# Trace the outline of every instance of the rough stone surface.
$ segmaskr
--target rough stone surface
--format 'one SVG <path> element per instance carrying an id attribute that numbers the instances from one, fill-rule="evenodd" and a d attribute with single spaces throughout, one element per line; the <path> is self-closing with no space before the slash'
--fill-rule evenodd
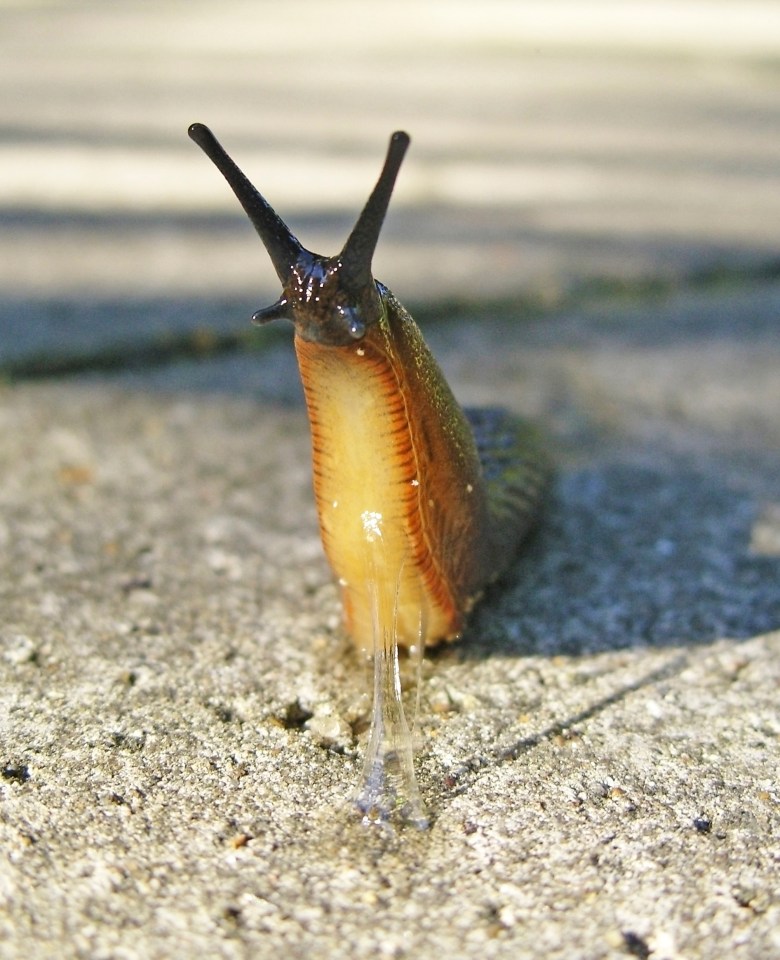
<path id="1" fill-rule="evenodd" d="M 430 657 L 423 672 L 418 773 L 433 827 L 384 833 L 362 827 L 349 809 L 367 717 L 367 675 L 339 631 L 338 602 L 320 551 L 310 491 L 306 416 L 298 403 L 161 387 L 160 379 L 6 387 L 0 422 L 2 489 L 2 733 L 0 939 L 6 956 L 316 956 L 539 956 L 768 957 L 780 954 L 779 821 L 780 557 L 776 548 L 780 449 L 775 412 L 780 343 L 774 323 L 780 291 L 766 288 L 760 296 L 690 295 L 632 310 L 551 317 L 528 326 L 488 321 L 473 355 L 474 325 L 438 330 L 433 340 L 458 392 L 470 402 L 506 402 L 546 419 L 558 449 L 561 472 L 545 524 L 505 583 L 486 599 L 463 642 Z M 717 334 L 720 311 L 734 319 L 729 336 Z M 276 360 L 254 357 L 257 382 Z"/>

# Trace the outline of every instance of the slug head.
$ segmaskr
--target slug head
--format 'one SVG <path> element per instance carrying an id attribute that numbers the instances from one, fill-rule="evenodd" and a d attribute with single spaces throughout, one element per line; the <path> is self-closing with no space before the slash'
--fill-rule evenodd
<path id="1" fill-rule="evenodd" d="M 199 145 L 222 173 L 261 237 L 283 287 L 283 294 L 276 303 L 255 313 L 252 319 L 258 324 L 277 319 L 288 319 L 295 324 L 297 334 L 304 339 L 332 346 L 346 345 L 362 338 L 370 327 L 379 321 L 382 311 L 381 301 L 371 270 L 371 263 L 396 178 L 410 139 L 405 132 L 397 132 L 392 135 L 382 173 L 342 251 L 336 257 L 322 257 L 304 248 L 267 202 L 227 154 L 209 129 L 197 122 L 189 127 L 189 137 Z"/>

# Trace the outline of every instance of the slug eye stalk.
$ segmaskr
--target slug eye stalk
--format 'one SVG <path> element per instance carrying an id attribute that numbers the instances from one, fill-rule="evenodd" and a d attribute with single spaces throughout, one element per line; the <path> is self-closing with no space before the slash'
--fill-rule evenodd
<path id="1" fill-rule="evenodd" d="M 273 209 L 227 153 L 209 128 L 201 123 L 193 123 L 188 130 L 189 136 L 204 152 L 224 176 L 258 233 L 268 253 L 278 277 L 284 285 L 292 267 L 306 251 Z"/>
<path id="2" fill-rule="evenodd" d="M 409 135 L 402 131 L 397 131 L 391 136 L 385 161 L 381 174 L 340 255 L 346 281 L 354 287 L 366 286 L 372 282 L 371 265 L 381 229 L 384 221 L 399 170 L 410 142 Z"/>

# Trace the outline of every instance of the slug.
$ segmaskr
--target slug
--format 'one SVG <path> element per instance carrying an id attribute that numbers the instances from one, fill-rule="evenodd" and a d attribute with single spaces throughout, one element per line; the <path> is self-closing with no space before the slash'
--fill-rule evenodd
<path id="1" fill-rule="evenodd" d="M 203 124 L 195 123 L 188 133 L 223 174 L 262 240 L 283 288 L 278 302 L 253 314 L 256 324 L 283 318 L 293 322 L 295 347 L 311 429 L 313 483 L 323 548 L 341 590 L 345 628 L 357 648 L 374 655 L 374 711 L 357 804 L 366 819 L 385 821 L 395 814 L 422 827 L 427 821 L 413 772 L 411 740 L 402 709 L 398 646 L 420 652 L 425 646 L 457 638 L 485 587 L 505 570 L 538 516 L 551 471 L 542 441 L 529 423 L 503 410 L 462 411 L 413 319 L 389 289 L 372 277 L 372 259 L 398 172 L 410 141 L 406 132 L 393 133 L 381 175 L 340 254 L 327 258 L 305 249 Z"/>

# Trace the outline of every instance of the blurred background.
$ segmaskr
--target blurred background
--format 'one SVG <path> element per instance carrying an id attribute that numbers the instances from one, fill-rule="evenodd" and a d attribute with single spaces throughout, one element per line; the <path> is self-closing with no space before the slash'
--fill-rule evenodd
<path id="1" fill-rule="evenodd" d="M 413 138 L 375 261 L 375 274 L 422 316 L 510 305 L 553 307 L 592 289 L 622 292 L 726 277 L 735 281 L 780 273 L 780 5 L 774 0 L 453 0 L 375 2 L 292 0 L 18 2 L 0 2 L 0 366 L 7 373 L 56 372 L 241 344 L 250 311 L 277 298 L 279 285 L 257 238 L 218 172 L 185 135 L 191 121 L 206 122 L 307 247 L 328 255 L 339 250 L 379 171 L 390 132 L 403 127 Z"/>

